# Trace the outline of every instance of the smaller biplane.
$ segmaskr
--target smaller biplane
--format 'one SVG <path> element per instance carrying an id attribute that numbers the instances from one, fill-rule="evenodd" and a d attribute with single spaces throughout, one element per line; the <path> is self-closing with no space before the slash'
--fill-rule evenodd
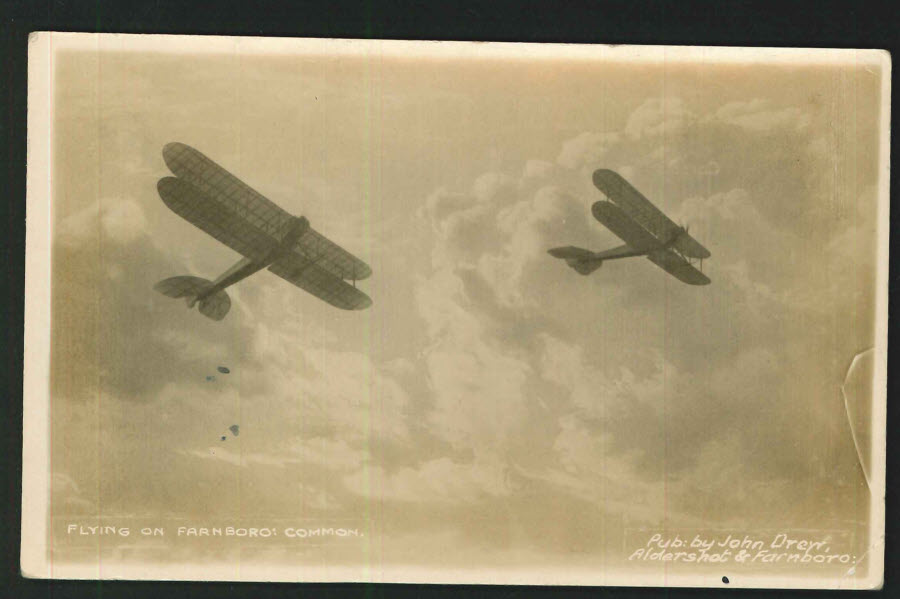
<path id="1" fill-rule="evenodd" d="M 168 297 L 185 298 L 189 309 L 197 305 L 201 313 L 214 320 L 222 320 L 230 309 L 231 301 L 224 289 L 264 268 L 335 307 L 347 310 L 360 310 L 371 306 L 371 299 L 355 287 L 356 281 L 372 275 L 369 266 L 312 229 L 307 218 L 293 216 L 251 188 L 197 150 L 181 143 L 168 143 L 163 150 L 164 161 L 175 176 L 160 179 L 157 186 L 162 200 L 175 213 L 243 256 L 239 261 L 214 281 L 192 276 L 176 276 L 159 282 L 153 288 Z"/>
<path id="2" fill-rule="evenodd" d="M 692 285 L 706 285 L 712 281 L 702 272 L 702 261 L 711 255 L 709 251 L 690 236 L 687 227 L 678 226 L 653 205 L 650 201 L 618 174 L 608 169 L 599 169 L 593 173 L 593 184 L 608 198 L 594 203 L 591 210 L 595 218 L 626 243 L 606 251 L 596 252 L 572 246 L 560 247 L 548 250 L 548 254 L 563 260 L 578 273 L 586 276 L 601 267 L 604 261 L 632 257 L 643 256 L 683 282 Z"/>

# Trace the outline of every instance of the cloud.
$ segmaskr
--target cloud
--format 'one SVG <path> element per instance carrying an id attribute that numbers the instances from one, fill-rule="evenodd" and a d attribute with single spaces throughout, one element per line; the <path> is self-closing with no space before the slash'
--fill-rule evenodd
<path id="1" fill-rule="evenodd" d="M 58 225 L 55 238 L 58 243 L 68 248 L 74 248 L 89 242 L 96 242 L 101 239 L 103 243 L 126 244 L 147 233 L 147 221 L 140 205 L 135 200 L 106 198 L 98 202 L 93 203 L 62 220 Z"/>
<path id="2" fill-rule="evenodd" d="M 337 313 L 329 306 L 299 299 L 301 292 L 269 274 L 261 272 L 253 282 L 228 289 L 234 305 L 226 321 L 214 322 L 151 290 L 157 280 L 178 274 L 203 274 L 217 263 L 202 252 L 183 261 L 181 244 L 164 246 L 146 231 L 150 220 L 140 202 L 128 201 L 113 205 L 93 206 L 65 219 L 57 227 L 61 240 L 54 249 L 54 327 L 52 395 L 54 399 L 54 472 L 77 472 L 81 496 L 72 488 L 60 486 L 54 504 L 75 514 L 101 504 L 106 515 L 140 512 L 225 517 L 243 511 L 294 516 L 299 508 L 336 513 L 356 501 L 339 479 L 371 462 L 394 462 L 394 456 L 405 456 L 410 445 L 408 423 L 409 395 L 395 377 L 409 377 L 409 366 L 393 360 L 386 368 L 363 336 L 369 331 L 363 314 Z M 227 432 L 232 424 L 240 424 L 239 438 Z M 227 249 L 217 248 L 223 260 L 234 260 Z M 231 374 L 217 373 L 218 365 L 228 365 Z"/>
<path id="3" fill-rule="evenodd" d="M 388 501 L 412 502 L 428 505 L 441 504 L 457 506 L 478 502 L 488 497 L 506 495 L 509 491 L 505 472 L 500 469 L 496 462 L 483 465 L 457 463 L 446 457 L 427 461 L 415 468 L 405 467 L 393 472 L 388 472 L 382 467 L 361 470 L 345 477 L 344 481 L 348 488 L 362 496 L 377 496 Z"/>
<path id="4" fill-rule="evenodd" d="M 473 193 L 476 200 L 480 202 L 497 203 L 506 203 L 515 195 L 515 183 L 513 178 L 503 173 L 490 172 L 482 175 L 475 180 L 473 186 Z"/>
<path id="5" fill-rule="evenodd" d="M 572 139 L 565 142 L 557 158 L 558 164 L 569 169 L 576 170 L 585 165 L 595 164 L 605 158 L 610 148 L 620 141 L 622 135 L 617 132 L 598 133 L 594 132 L 585 132 Z"/>
<path id="6" fill-rule="evenodd" d="M 657 137 L 679 133 L 692 124 L 696 120 L 696 116 L 688 109 L 683 101 L 679 98 L 665 97 L 667 98 L 652 98 L 647 100 L 630 115 L 624 129 L 624 134 L 633 139 L 640 139 Z"/>
<path id="7" fill-rule="evenodd" d="M 86 497 L 73 477 L 61 471 L 53 471 L 51 475 L 50 487 L 51 501 L 56 505 L 59 512 L 66 513 L 72 513 L 95 514 L 97 510 L 97 504 Z"/>
<path id="8" fill-rule="evenodd" d="M 581 134 L 564 143 L 553 169 L 540 160 L 527 162 L 517 181 L 490 173 L 471 191 L 439 192 L 449 200 L 427 214 L 440 234 L 434 237 L 431 274 L 421 280 L 416 302 L 430 339 L 424 353 L 433 396 L 427 417 L 432 429 L 457 452 L 469 449 L 477 458 L 471 467 L 496 470 L 512 463 L 528 476 L 582 497 L 614 483 L 633 493 L 657 493 L 659 480 L 671 480 L 679 495 L 677 518 L 687 521 L 703 514 L 688 500 L 693 487 L 722 497 L 721 509 L 706 511 L 728 519 L 728 510 L 749 505 L 708 464 L 717 455 L 732 466 L 725 471 L 746 477 L 742 490 L 771 508 L 784 487 L 806 477 L 817 486 L 819 456 L 844 471 L 853 467 L 827 448 L 841 446 L 832 435 L 810 436 L 788 424 L 817 405 L 814 429 L 836 432 L 842 417 L 838 403 L 820 404 L 828 384 L 792 396 L 798 370 L 828 380 L 833 370 L 801 353 L 798 347 L 827 329 L 823 314 L 802 298 L 836 288 L 810 273 L 809 264 L 823 264 L 822 247 L 848 249 L 861 235 L 806 209 L 817 201 L 797 182 L 826 164 L 811 152 L 807 120 L 798 110 L 761 103 L 729 104 L 703 116 L 678 99 L 650 99 L 635 110 L 619 132 Z M 598 276 L 580 277 L 546 255 L 547 248 L 570 244 L 596 249 L 621 243 L 590 219 L 589 206 L 600 193 L 581 182 L 596 167 L 611 159 L 627 168 L 630 180 L 677 222 L 685 222 L 714 255 L 706 266 L 714 284 L 698 290 L 673 281 L 641 259 L 608 262 Z M 793 153 L 804 158 L 778 177 L 792 186 L 773 196 L 783 156 Z M 761 130 L 783 141 L 777 153 L 757 151 Z M 400 478 L 384 477 L 389 488 L 414 486 L 413 470 Z M 758 157 L 752 173 L 742 172 L 736 161 L 745 153 Z M 650 500 L 642 512 L 649 520 L 661 516 L 661 503 Z M 812 230 L 827 241 L 812 244 L 805 233 Z M 523 458 L 521 439 L 526 439 L 531 452 Z M 627 511 L 628 495 L 616 506 Z"/>
<path id="9" fill-rule="evenodd" d="M 442 188 L 435 191 L 427 197 L 424 204 L 425 210 L 421 215 L 427 216 L 435 225 L 439 224 L 448 216 L 464 208 L 471 206 L 474 202 L 474 198 L 470 195 L 459 193 L 452 193 L 447 190 Z"/>
<path id="10" fill-rule="evenodd" d="M 750 131 L 763 132 L 779 129 L 802 129 L 809 126 L 811 122 L 811 116 L 797 107 L 773 108 L 771 101 L 758 99 L 747 102 L 731 102 L 718 109 L 715 113 L 714 118 L 724 123 L 738 126 Z"/>
<path id="11" fill-rule="evenodd" d="M 240 451 L 240 439 L 230 435 L 223 435 L 233 444 L 226 446 L 224 442 L 214 446 L 178 451 L 182 454 L 206 460 L 218 460 L 239 468 L 254 468 L 258 466 L 267 466 L 281 469 L 303 465 L 314 465 L 336 471 L 352 471 L 368 460 L 366 453 L 354 447 L 345 439 L 324 437 L 298 438 L 280 440 L 277 447 L 266 452 Z M 232 451 L 231 446 L 238 448 Z"/>
<path id="12" fill-rule="evenodd" d="M 151 287 L 156 280 L 188 271 L 144 233 L 132 228 L 130 218 L 104 218 L 101 228 L 67 226 L 68 236 L 54 250 L 54 284 L 58 291 L 53 298 L 55 341 L 51 350 L 56 364 L 52 384 L 56 392 L 80 401 L 100 393 L 110 393 L 129 401 L 150 401 L 167 381 L 201 379 L 238 343 L 222 335 L 222 330 L 202 323 L 190 329 L 190 312 L 183 310 L 161 312 L 163 305 L 172 307 L 171 301 L 154 292 Z M 122 208 L 125 215 L 140 214 L 135 210 Z M 84 223 L 78 218 L 68 223 Z"/>
<path id="13" fill-rule="evenodd" d="M 523 175 L 526 179 L 535 178 L 539 179 L 551 176 L 556 167 L 552 162 L 541 160 L 530 160 L 526 162 Z"/>

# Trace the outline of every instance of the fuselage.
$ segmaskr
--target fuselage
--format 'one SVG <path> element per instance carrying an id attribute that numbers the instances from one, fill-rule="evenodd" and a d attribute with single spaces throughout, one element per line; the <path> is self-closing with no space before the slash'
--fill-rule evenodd
<path id="1" fill-rule="evenodd" d="M 307 231 L 310 227 L 309 221 L 304 217 L 293 217 L 289 227 L 279 244 L 272 249 L 263 260 L 255 261 L 248 258 L 243 258 L 216 279 L 208 290 L 195 298 L 191 304 L 204 299 L 234 284 L 268 266 L 293 250 L 297 242 Z"/>
<path id="2" fill-rule="evenodd" d="M 680 227 L 672 236 L 669 240 L 662 243 L 657 247 L 639 251 L 621 252 L 616 252 L 611 255 L 606 252 L 594 252 L 594 259 L 605 260 L 648 255 L 656 251 L 669 249 L 677 242 L 682 235 L 686 234 L 686 230 Z"/>
<path id="3" fill-rule="evenodd" d="M 672 235 L 671 239 L 662 246 L 663 249 L 667 249 L 673 246 L 679 239 L 683 235 L 687 235 L 687 229 L 683 228 L 680 228 Z"/>

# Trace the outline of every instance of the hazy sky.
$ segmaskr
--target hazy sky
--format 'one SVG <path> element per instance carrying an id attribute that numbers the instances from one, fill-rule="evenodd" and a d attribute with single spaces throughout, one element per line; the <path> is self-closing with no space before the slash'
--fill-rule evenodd
<path id="1" fill-rule="evenodd" d="M 64 52 L 55 56 L 52 452 L 54 516 L 101 514 L 206 518 L 339 518 L 381 530 L 358 559 L 424 563 L 564 563 L 574 555 L 594 563 L 621 558 L 625 528 L 646 526 L 864 529 L 869 497 L 850 434 L 840 389 L 853 356 L 872 346 L 875 229 L 880 78 L 865 68 L 523 60 L 297 56 L 187 55 L 111 52 Z M 158 280 L 183 273 L 213 279 L 240 257 L 170 211 L 157 196 L 156 180 L 168 174 L 160 150 L 171 140 L 190 144 L 372 266 L 374 275 L 359 285 L 375 302 L 367 312 L 340 312 L 264 270 L 228 290 L 234 305 L 224 321 L 214 322 L 151 290 Z M 709 287 L 687 287 L 643 258 L 609 262 L 587 278 L 546 254 L 546 249 L 569 244 L 600 250 L 622 243 L 590 216 L 593 169 L 614 168 L 709 249 Z M 238 422 L 241 436 L 219 441 Z M 289 551 L 278 559 L 307 559 Z"/>

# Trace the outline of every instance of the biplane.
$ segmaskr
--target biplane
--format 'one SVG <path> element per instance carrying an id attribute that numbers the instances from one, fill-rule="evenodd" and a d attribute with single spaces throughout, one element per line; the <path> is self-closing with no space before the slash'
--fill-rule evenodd
<path id="1" fill-rule="evenodd" d="M 224 289 L 264 268 L 335 307 L 347 310 L 362 310 L 372 305 L 371 299 L 356 287 L 356 282 L 371 275 L 370 267 L 314 230 L 306 217 L 292 216 L 197 150 L 181 143 L 168 143 L 163 150 L 164 161 L 175 176 L 160 179 L 157 186 L 161 199 L 175 213 L 243 256 L 238 262 L 213 281 L 193 276 L 178 276 L 159 281 L 153 289 L 169 297 L 185 298 L 189 309 L 197 305 L 201 313 L 214 320 L 223 320 L 232 303 Z"/>
<path id="2" fill-rule="evenodd" d="M 596 202 L 592 205 L 592 213 L 595 218 L 626 243 L 620 246 L 600 252 L 569 246 L 550 249 L 549 254 L 564 261 L 579 274 L 588 275 L 601 267 L 604 261 L 632 257 L 645 256 L 652 262 L 685 283 L 693 285 L 706 285 L 712 281 L 702 272 L 702 261 L 711 255 L 709 251 L 689 235 L 688 228 L 676 225 L 626 180 L 612 170 L 600 169 L 593 173 L 593 183 L 607 198 Z"/>

